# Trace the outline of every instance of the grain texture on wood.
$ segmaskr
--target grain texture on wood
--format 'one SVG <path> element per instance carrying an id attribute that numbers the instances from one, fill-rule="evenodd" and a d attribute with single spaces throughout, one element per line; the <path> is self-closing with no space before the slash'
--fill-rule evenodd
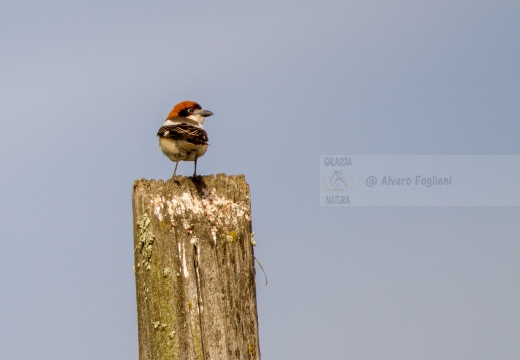
<path id="1" fill-rule="evenodd" d="M 138 320 L 139 360 L 187 359 L 260 359 L 254 261 L 249 187 L 243 175 L 233 176 L 219 175 L 192 178 L 176 177 L 167 181 L 141 180 L 134 181 L 133 195 L 134 246 Z"/>

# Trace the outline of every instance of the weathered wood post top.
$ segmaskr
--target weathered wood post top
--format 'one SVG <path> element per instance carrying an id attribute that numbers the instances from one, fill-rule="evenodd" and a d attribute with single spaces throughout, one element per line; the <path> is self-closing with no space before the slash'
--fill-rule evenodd
<path id="1" fill-rule="evenodd" d="M 243 175 L 231 176 L 219 174 L 190 178 L 177 176 L 165 182 L 161 180 L 135 180 L 133 188 L 133 209 L 135 268 L 138 318 L 139 360 L 187 359 L 260 359 L 256 298 L 255 275 L 251 213 L 250 191 Z"/>

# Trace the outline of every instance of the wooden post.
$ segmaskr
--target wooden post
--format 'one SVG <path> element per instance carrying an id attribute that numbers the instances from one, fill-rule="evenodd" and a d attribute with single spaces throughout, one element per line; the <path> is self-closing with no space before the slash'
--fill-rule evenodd
<path id="1" fill-rule="evenodd" d="M 184 359 L 260 359 L 256 299 L 255 274 L 249 188 L 243 175 L 233 176 L 219 175 L 192 178 L 178 177 L 166 181 L 136 180 L 133 187 L 133 210 L 135 267 L 138 319 L 139 360 Z"/>

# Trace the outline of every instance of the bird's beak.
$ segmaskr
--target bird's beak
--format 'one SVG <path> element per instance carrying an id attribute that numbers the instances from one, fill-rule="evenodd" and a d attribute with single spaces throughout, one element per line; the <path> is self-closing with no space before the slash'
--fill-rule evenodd
<path id="1" fill-rule="evenodd" d="M 204 117 L 208 117 L 214 114 L 211 111 L 207 110 L 199 109 L 201 110 L 195 110 L 193 113 L 197 115 L 200 115 Z"/>

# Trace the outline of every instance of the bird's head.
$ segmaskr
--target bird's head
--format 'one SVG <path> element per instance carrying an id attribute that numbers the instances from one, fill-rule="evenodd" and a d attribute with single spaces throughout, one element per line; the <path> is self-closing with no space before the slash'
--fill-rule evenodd
<path id="1" fill-rule="evenodd" d="M 192 101 L 183 101 L 174 106 L 174 107 L 168 115 L 167 119 L 171 119 L 179 117 L 184 117 L 189 118 L 198 122 L 202 124 L 205 118 L 214 114 L 211 111 L 205 110 L 196 102 Z"/>

